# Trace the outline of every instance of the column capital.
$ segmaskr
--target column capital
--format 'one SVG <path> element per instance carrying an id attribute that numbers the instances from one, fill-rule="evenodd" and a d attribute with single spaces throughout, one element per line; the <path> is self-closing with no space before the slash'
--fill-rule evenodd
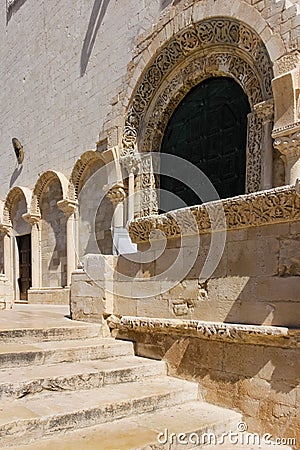
<path id="1" fill-rule="evenodd" d="M 123 168 L 129 173 L 127 174 L 132 174 L 136 175 L 139 172 L 141 160 L 138 154 L 128 154 L 130 155 L 122 156 L 120 159 L 120 163 Z"/>
<path id="2" fill-rule="evenodd" d="M 41 220 L 41 216 L 37 214 L 26 213 L 22 215 L 22 218 L 31 225 L 33 225 L 37 223 Z"/>
<path id="3" fill-rule="evenodd" d="M 274 101 L 273 99 L 269 99 L 254 105 L 254 111 L 262 122 L 264 124 L 272 122 L 274 119 Z"/>
<path id="4" fill-rule="evenodd" d="M 8 236 L 10 236 L 12 231 L 12 226 L 7 224 L 1 223 L 0 224 L 0 233 L 4 234 Z"/>
<path id="5" fill-rule="evenodd" d="M 283 155 L 287 157 L 300 157 L 300 128 L 299 130 L 292 134 L 285 136 L 281 136 L 276 138 L 274 142 L 274 147 Z"/>
<path id="6" fill-rule="evenodd" d="M 78 205 L 78 202 L 70 199 L 64 199 L 57 202 L 57 204 L 58 208 L 67 216 L 69 216 L 73 214 L 75 210 Z"/>
<path id="7" fill-rule="evenodd" d="M 120 203 L 122 203 L 125 199 L 127 195 L 127 193 L 125 187 L 123 183 L 119 183 L 110 188 L 106 195 L 110 200 L 114 206 L 115 207 Z"/>

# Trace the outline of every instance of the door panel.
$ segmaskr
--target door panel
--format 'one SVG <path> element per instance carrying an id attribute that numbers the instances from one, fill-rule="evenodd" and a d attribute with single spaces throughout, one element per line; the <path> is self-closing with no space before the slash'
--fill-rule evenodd
<path id="1" fill-rule="evenodd" d="M 247 97 L 240 86 L 232 78 L 216 77 L 204 81 L 189 92 L 175 111 L 167 126 L 162 145 L 161 151 L 179 156 L 191 162 L 204 172 L 213 184 L 221 199 L 245 193 L 246 157 L 247 119 L 250 109 Z M 188 206 L 201 203 L 200 199 L 188 188 L 178 181 L 166 176 L 160 176 L 160 188 L 175 193 L 186 202 Z M 164 167 L 162 162 L 162 170 L 168 173 L 168 168 Z"/>
<path id="2" fill-rule="evenodd" d="M 20 295 L 20 300 L 27 300 L 27 292 L 31 285 L 31 235 L 30 234 L 26 235 L 17 237 L 17 241 L 19 256 L 19 276 L 18 280 Z"/>

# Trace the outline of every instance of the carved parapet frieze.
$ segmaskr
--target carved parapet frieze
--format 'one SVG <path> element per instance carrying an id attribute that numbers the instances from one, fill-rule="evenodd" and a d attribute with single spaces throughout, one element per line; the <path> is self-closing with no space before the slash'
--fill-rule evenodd
<path id="1" fill-rule="evenodd" d="M 127 192 L 123 183 L 118 183 L 120 184 L 117 184 L 111 188 L 109 190 L 106 195 L 109 198 L 115 208 L 119 203 L 122 203 L 125 199 L 127 195 Z"/>
<path id="2" fill-rule="evenodd" d="M 121 331 L 132 331 L 150 333 L 171 334 L 195 337 L 206 339 L 238 341 L 247 341 L 253 339 L 276 339 L 281 338 L 286 339 L 289 335 L 288 328 L 271 326 L 235 324 L 216 322 L 209 322 L 198 320 L 154 318 L 127 316 L 123 316 L 112 322 L 112 329 L 117 329 Z"/>
<path id="3" fill-rule="evenodd" d="M 231 230 L 295 221 L 300 219 L 300 200 L 296 186 L 287 186 L 250 194 L 243 195 L 223 200 L 216 201 L 171 212 L 157 216 L 141 217 L 130 222 L 129 227 L 129 233 L 131 238 L 134 243 L 148 242 L 150 233 L 156 230 L 160 230 L 168 239 L 181 237 L 182 230 L 180 225 L 182 221 L 182 214 L 186 211 L 184 234 L 188 235 L 209 233 L 213 230 L 216 231 L 224 230 L 224 224 L 227 230 Z M 212 225 L 210 217 L 213 218 L 214 222 Z M 224 215 L 220 213 L 220 209 L 224 211 Z M 225 223 L 223 218 L 225 214 Z M 190 221 L 190 227 L 187 225 Z"/>

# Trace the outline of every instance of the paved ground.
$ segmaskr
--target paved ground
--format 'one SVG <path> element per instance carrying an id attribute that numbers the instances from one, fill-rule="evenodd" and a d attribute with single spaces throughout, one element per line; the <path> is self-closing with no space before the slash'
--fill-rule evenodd
<path id="1" fill-rule="evenodd" d="M 67 316 L 69 315 L 69 306 L 35 305 L 28 305 L 14 304 L 13 309 L 9 310 L 0 310 L 0 331 L 22 328 L 39 328 L 41 327 L 46 328 L 56 326 L 54 327 L 67 326 L 77 326 L 83 323 L 70 320 Z"/>

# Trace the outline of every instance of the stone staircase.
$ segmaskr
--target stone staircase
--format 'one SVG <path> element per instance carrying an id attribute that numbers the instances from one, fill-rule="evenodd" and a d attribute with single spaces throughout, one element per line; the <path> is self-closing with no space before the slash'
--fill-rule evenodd
<path id="1" fill-rule="evenodd" d="M 19 328 L 0 331 L 0 436 L 1 448 L 25 450 L 97 450 L 169 449 L 196 448 L 178 443 L 170 444 L 170 433 L 195 433 L 200 436 L 207 431 L 219 435 L 231 429 L 235 430 L 242 417 L 239 413 L 197 401 L 197 384 L 167 377 L 165 362 L 134 357 L 133 343 L 101 337 L 99 325 L 79 323 L 76 327 L 73 321 L 71 326 L 53 326 L 45 328 Z M 165 435 L 161 435 L 161 443 L 157 441 L 158 433 L 169 432 L 168 443 L 164 445 Z"/>

